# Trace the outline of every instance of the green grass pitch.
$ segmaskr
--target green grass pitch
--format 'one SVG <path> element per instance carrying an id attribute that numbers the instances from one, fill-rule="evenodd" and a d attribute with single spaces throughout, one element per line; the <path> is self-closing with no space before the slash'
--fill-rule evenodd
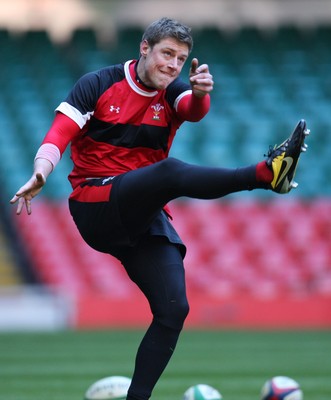
<path id="1" fill-rule="evenodd" d="M 181 336 L 175 353 L 166 371 L 155 389 L 152 400 L 181 400 L 183 392 L 192 384 L 205 383 L 212 385 L 222 393 L 224 400 L 258 400 L 261 387 L 265 380 L 276 375 L 285 375 L 294 378 L 301 384 L 305 400 L 331 400 L 331 331 L 282 331 L 278 332 L 254 331 L 184 330 Z M 0 400 L 82 400 L 87 387 L 100 378 L 111 375 L 131 376 L 135 351 L 144 332 L 139 330 L 113 330 L 109 331 L 71 331 L 51 333 L 0 333 Z"/>

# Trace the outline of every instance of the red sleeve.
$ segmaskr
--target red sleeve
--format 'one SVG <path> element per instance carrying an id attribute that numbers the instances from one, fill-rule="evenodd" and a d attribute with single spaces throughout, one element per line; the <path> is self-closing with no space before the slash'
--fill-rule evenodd
<path id="1" fill-rule="evenodd" d="M 79 134 L 81 130 L 79 126 L 71 118 L 59 112 L 56 114 L 52 124 L 43 141 L 42 144 L 49 143 L 55 144 L 59 149 L 62 155 L 68 145 L 72 140 L 75 137 Z"/>
<path id="2" fill-rule="evenodd" d="M 208 94 L 200 98 L 192 94 L 190 94 L 185 96 L 180 100 L 178 104 L 177 111 L 178 115 L 184 120 L 192 122 L 196 122 L 201 120 L 208 112 L 210 108 L 210 95 Z"/>

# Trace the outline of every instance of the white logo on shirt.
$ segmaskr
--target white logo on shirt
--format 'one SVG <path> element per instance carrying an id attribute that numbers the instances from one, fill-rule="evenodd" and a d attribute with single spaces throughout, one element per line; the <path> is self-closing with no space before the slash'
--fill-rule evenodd
<path id="1" fill-rule="evenodd" d="M 151 107 L 154 111 L 153 112 L 153 118 L 151 119 L 156 120 L 160 120 L 160 114 L 161 112 L 164 108 L 164 106 L 163 106 L 159 103 L 156 104 L 151 106 Z"/>
<path id="2" fill-rule="evenodd" d="M 116 107 L 113 105 L 111 105 L 110 108 L 110 112 L 114 112 L 114 111 L 118 114 L 120 111 L 120 107 Z"/>
<path id="3" fill-rule="evenodd" d="M 114 178 L 114 176 L 112 176 L 107 178 L 106 178 L 102 180 L 102 185 L 104 185 L 111 180 L 115 179 Z"/>

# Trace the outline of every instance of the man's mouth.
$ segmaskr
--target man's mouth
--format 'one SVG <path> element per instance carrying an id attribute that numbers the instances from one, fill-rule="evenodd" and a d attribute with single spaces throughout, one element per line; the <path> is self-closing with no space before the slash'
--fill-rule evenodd
<path id="1" fill-rule="evenodd" d="M 161 74 L 165 75 L 166 76 L 171 79 L 175 77 L 175 74 L 160 70 Z"/>

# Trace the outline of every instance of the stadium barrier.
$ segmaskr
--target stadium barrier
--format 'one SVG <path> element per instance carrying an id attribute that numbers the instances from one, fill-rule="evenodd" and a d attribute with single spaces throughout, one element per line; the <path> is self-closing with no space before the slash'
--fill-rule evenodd
<path id="1" fill-rule="evenodd" d="M 190 313 L 184 326 L 193 328 L 256 329 L 331 329 L 331 296 L 318 296 L 320 295 L 298 298 L 292 297 L 265 299 L 243 296 L 223 299 L 205 296 L 199 296 L 195 294 L 190 300 Z M 138 294 L 130 299 L 116 300 L 100 296 L 82 296 L 78 299 L 73 324 L 75 328 L 82 329 L 120 327 L 143 327 L 150 323 L 151 317 L 148 304 L 143 297 Z"/>

